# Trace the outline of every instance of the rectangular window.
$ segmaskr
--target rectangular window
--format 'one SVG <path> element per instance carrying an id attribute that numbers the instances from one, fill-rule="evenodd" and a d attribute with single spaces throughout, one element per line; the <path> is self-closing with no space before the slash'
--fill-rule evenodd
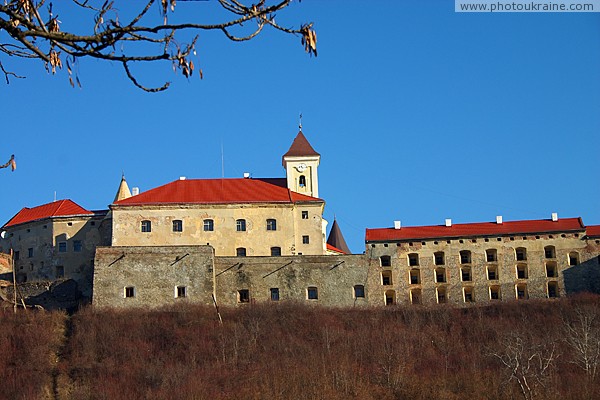
<path id="1" fill-rule="evenodd" d="M 141 232 L 143 232 L 147 233 L 151 232 L 151 221 L 147 220 L 143 220 L 145 221 L 141 221 Z"/>
<path id="2" fill-rule="evenodd" d="M 76 252 L 81 252 L 82 250 L 82 242 L 79 240 L 74 240 L 73 243 L 73 251 Z"/>
<path id="3" fill-rule="evenodd" d="M 281 256 L 281 248 L 279 247 L 271 247 L 271 256 Z"/>
<path id="4" fill-rule="evenodd" d="M 280 297 L 279 292 L 279 288 L 271 288 L 270 291 L 270 297 L 271 301 L 279 301 Z"/>
<path id="5" fill-rule="evenodd" d="M 419 259 L 418 254 L 409 254 L 408 256 L 409 266 L 418 266 L 419 264 Z"/>
<path id="6" fill-rule="evenodd" d="M 435 261 L 435 265 L 444 265 L 445 262 L 444 257 L 444 253 L 442 252 L 436 252 L 434 256 Z"/>
<path id="7" fill-rule="evenodd" d="M 240 219 L 236 220 L 236 231 L 241 232 L 247 231 L 246 230 L 246 220 L 244 219 Z"/>
<path id="8" fill-rule="evenodd" d="M 206 231 L 214 231 L 214 221 L 211 219 L 205 219 L 203 223 L 203 230 Z"/>
<path id="9" fill-rule="evenodd" d="M 245 257 L 246 255 L 246 248 L 237 248 L 236 251 L 236 256 L 239 257 Z"/>
<path id="10" fill-rule="evenodd" d="M 56 266 L 56 278 L 63 278 L 64 276 L 64 267 L 62 266 Z"/>
<path id="11" fill-rule="evenodd" d="M 14 260 L 16 261 L 20 259 L 20 251 L 15 251 L 14 254 Z"/>
<path id="12" fill-rule="evenodd" d="M 496 262 L 497 260 L 497 253 L 496 249 L 490 249 L 486 250 L 486 261 L 489 262 Z"/>
<path id="13" fill-rule="evenodd" d="M 467 250 L 463 251 L 460 251 L 460 263 L 463 264 L 467 264 L 471 263 L 471 252 Z"/>
<path id="14" fill-rule="evenodd" d="M 382 267 L 387 267 L 391 266 L 391 257 L 389 256 L 381 256 L 380 259 L 380 263 Z"/>
<path id="15" fill-rule="evenodd" d="M 58 245 L 58 251 L 61 253 L 63 253 L 67 251 L 67 243 L 65 242 L 59 242 Z"/>
<path id="16" fill-rule="evenodd" d="M 392 272 L 390 271 L 382 271 L 381 275 L 382 281 L 382 285 L 392 285 Z"/>
<path id="17" fill-rule="evenodd" d="M 131 298 L 135 297 L 135 289 L 133 286 L 129 286 L 124 288 L 124 297 L 127 298 Z"/>
<path id="18" fill-rule="evenodd" d="M 267 219 L 266 224 L 267 222 L 266 228 L 267 226 L 267 231 L 276 231 L 277 229 L 277 224 L 275 219 Z"/>
<path id="19" fill-rule="evenodd" d="M 308 287 L 307 292 L 307 298 L 310 300 L 317 300 L 318 298 L 318 288 L 316 287 Z"/>
<path id="20" fill-rule="evenodd" d="M 364 285 L 355 285 L 354 288 L 354 297 L 357 298 L 365 298 L 365 292 Z"/>
<path id="21" fill-rule="evenodd" d="M 34 249 L 32 248 L 28 248 L 28 257 L 31 258 L 34 256 Z"/>
<path id="22" fill-rule="evenodd" d="M 303 235 L 302 238 L 302 243 L 305 244 L 309 244 L 309 236 L 307 235 Z"/>
<path id="23" fill-rule="evenodd" d="M 301 216 L 302 214 L 302 219 L 308 219 L 308 211 L 302 211 Z"/>
<path id="24" fill-rule="evenodd" d="M 183 298 L 187 297 L 187 293 L 186 286 L 176 286 L 175 291 L 175 297 L 178 298 Z"/>
<path id="25" fill-rule="evenodd" d="M 249 303 L 250 301 L 250 297 L 249 290 L 247 289 L 243 289 L 238 291 L 238 302 L 241 303 Z"/>
<path id="26" fill-rule="evenodd" d="M 182 232 L 183 230 L 183 224 L 182 220 L 173 220 L 173 224 L 172 228 L 173 232 Z"/>

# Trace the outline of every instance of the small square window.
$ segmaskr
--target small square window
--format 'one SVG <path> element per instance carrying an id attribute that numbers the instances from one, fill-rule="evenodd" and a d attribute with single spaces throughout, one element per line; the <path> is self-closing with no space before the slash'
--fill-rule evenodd
<path id="1" fill-rule="evenodd" d="M 270 297 L 271 301 L 279 301 L 280 297 L 279 290 L 279 288 L 271 288 L 270 291 Z"/>
<path id="2" fill-rule="evenodd" d="M 246 220 L 244 219 L 240 219 L 236 220 L 236 231 L 241 232 L 247 231 L 246 230 Z"/>
<path id="3" fill-rule="evenodd" d="M 58 245 L 58 251 L 61 253 L 63 253 L 67 251 L 67 243 L 65 242 L 59 242 Z"/>
<path id="4" fill-rule="evenodd" d="M 302 238 L 302 243 L 305 244 L 309 244 L 309 236 L 307 235 L 303 235 Z"/>
<path id="5" fill-rule="evenodd" d="M 175 297 L 178 298 L 183 298 L 187 297 L 187 290 L 186 286 L 176 286 L 175 291 Z"/>
<path id="6" fill-rule="evenodd" d="M 281 256 L 281 248 L 279 247 L 271 247 L 271 256 Z"/>
<path id="7" fill-rule="evenodd" d="M 357 298 L 365 298 L 365 292 L 364 285 L 355 285 L 354 288 L 354 297 Z"/>
<path id="8" fill-rule="evenodd" d="M 308 287 L 307 292 L 307 298 L 310 300 L 317 300 L 318 298 L 318 288 L 316 287 Z"/>
<path id="9" fill-rule="evenodd" d="M 236 256 L 239 257 L 245 257 L 246 255 L 246 248 L 237 248 L 236 251 Z"/>
<path id="10" fill-rule="evenodd" d="M 81 252 L 82 250 L 82 242 L 79 240 L 74 240 L 73 243 L 73 251 L 76 252 Z"/>
<path id="11" fill-rule="evenodd" d="M 211 219 L 205 219 L 203 223 L 203 230 L 206 231 L 214 231 L 214 221 Z"/>
<path id="12" fill-rule="evenodd" d="M 182 220 L 173 220 L 173 224 L 172 228 L 173 232 L 182 232 L 183 230 L 183 224 Z"/>
<path id="13" fill-rule="evenodd" d="M 301 216 L 302 214 L 302 219 L 308 219 L 308 211 L 302 211 Z"/>
<path id="14" fill-rule="evenodd" d="M 133 286 L 129 286 L 124 288 L 124 297 L 127 298 L 131 298 L 135 297 L 135 289 Z"/>
<path id="15" fill-rule="evenodd" d="M 266 227 L 267 231 L 276 231 L 277 229 L 277 224 L 275 219 L 267 219 L 266 223 Z"/>
<path id="16" fill-rule="evenodd" d="M 141 232 L 143 232 L 147 233 L 151 232 L 151 221 L 147 220 L 143 220 L 145 221 L 141 221 Z"/>
<path id="17" fill-rule="evenodd" d="M 240 289 L 242 290 L 238 290 L 238 302 L 241 303 L 249 303 L 250 301 L 250 297 L 249 290 L 247 289 Z"/>

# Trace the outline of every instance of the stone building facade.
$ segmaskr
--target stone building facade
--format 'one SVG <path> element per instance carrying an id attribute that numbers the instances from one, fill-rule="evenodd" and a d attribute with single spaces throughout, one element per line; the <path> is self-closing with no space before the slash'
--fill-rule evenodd
<path id="1" fill-rule="evenodd" d="M 368 288 L 375 303 L 386 304 L 406 303 L 421 304 L 451 303 L 458 304 L 504 300 L 522 300 L 532 298 L 554 298 L 581 291 L 594 291 L 592 281 L 600 279 L 598 260 L 598 240 L 589 238 L 580 218 L 559 219 L 555 213 L 550 220 L 540 220 L 504 222 L 498 216 L 496 222 L 453 225 L 450 220 L 439 226 L 403 227 L 397 222 L 395 228 L 366 229 L 366 252 L 370 269 Z"/>

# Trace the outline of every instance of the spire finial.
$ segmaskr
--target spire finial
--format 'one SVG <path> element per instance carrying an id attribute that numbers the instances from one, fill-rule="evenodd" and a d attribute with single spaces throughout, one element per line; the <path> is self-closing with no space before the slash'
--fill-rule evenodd
<path id="1" fill-rule="evenodd" d="M 299 118 L 299 130 L 302 131 L 302 114 L 300 111 Z"/>

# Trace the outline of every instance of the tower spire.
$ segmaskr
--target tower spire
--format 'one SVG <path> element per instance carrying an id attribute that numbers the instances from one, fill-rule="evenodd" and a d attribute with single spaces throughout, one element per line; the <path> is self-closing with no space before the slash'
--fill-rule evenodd
<path id="1" fill-rule="evenodd" d="M 130 190 L 127 183 L 125 179 L 124 172 L 122 174 L 122 178 L 117 192 L 115 196 L 114 201 L 115 202 L 126 199 L 130 197 L 132 197 Z"/>

